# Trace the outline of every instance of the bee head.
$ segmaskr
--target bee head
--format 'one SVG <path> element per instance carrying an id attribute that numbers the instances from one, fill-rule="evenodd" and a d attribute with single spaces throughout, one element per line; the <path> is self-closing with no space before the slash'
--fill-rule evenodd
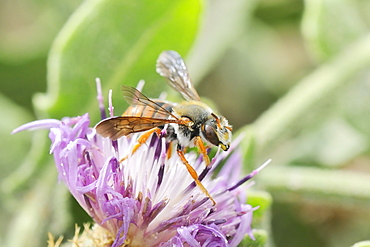
<path id="1" fill-rule="evenodd" d="M 225 152 L 229 149 L 232 136 L 232 126 L 230 125 L 229 124 L 227 119 L 223 117 L 219 117 L 212 113 L 212 118 L 208 119 L 201 127 L 201 132 L 203 137 L 211 144 L 216 146 L 220 146 Z"/>

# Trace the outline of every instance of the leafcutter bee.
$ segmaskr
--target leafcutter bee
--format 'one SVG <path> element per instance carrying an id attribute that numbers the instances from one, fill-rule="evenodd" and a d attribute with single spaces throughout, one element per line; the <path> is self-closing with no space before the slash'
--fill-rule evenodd
<path id="1" fill-rule="evenodd" d="M 157 61 L 156 71 L 162 76 L 166 78 L 170 85 L 184 97 L 186 101 L 179 103 L 168 102 L 156 99 L 150 99 L 133 87 L 121 86 L 125 100 L 130 104 L 129 108 L 121 116 L 104 119 L 96 126 L 97 133 L 105 137 L 115 140 L 123 136 L 139 132 L 143 132 L 138 139 L 138 143 L 134 147 L 131 153 L 132 155 L 154 132 L 161 136 L 161 131 L 166 126 L 165 134 L 162 135 L 167 141 L 173 143 L 176 147 L 177 153 L 197 185 L 207 197 L 211 199 L 215 205 L 215 202 L 209 193 L 200 181 L 195 170 L 186 159 L 184 155 L 184 148 L 196 146 L 202 155 L 207 168 L 211 163 L 206 150 L 207 147 L 217 146 L 226 151 L 229 148 L 232 136 L 232 128 L 227 119 L 222 116 L 216 115 L 211 108 L 202 102 L 189 77 L 186 65 L 180 55 L 174 51 L 164 51 L 160 55 Z"/>

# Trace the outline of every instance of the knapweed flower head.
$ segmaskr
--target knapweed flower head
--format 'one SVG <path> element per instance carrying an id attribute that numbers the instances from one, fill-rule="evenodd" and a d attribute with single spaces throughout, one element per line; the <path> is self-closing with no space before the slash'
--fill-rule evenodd
<path id="1" fill-rule="evenodd" d="M 53 155 L 60 178 L 81 206 L 99 226 L 105 229 L 105 246 L 237 246 L 247 233 L 253 239 L 251 224 L 254 208 L 246 203 L 246 186 L 243 182 L 254 176 L 258 170 L 239 180 L 242 165 L 240 152 L 234 148 L 219 154 L 212 160 L 212 168 L 206 169 L 202 157 L 195 151 L 186 153 L 186 158 L 197 171 L 203 183 L 218 204 L 214 205 L 197 187 L 178 156 L 173 154 L 169 159 L 167 154 L 169 146 L 165 139 L 154 135 L 132 155 L 128 155 L 137 141 L 138 134 L 120 138 L 116 142 L 98 135 L 92 126 L 88 113 L 79 117 L 65 118 L 61 120 L 48 119 L 35 121 L 20 127 L 15 132 L 25 129 L 46 128 L 51 130 L 49 136 L 52 142 L 50 151 Z M 216 177 L 213 170 L 221 163 L 225 163 Z M 231 147 L 237 147 L 236 142 Z"/>

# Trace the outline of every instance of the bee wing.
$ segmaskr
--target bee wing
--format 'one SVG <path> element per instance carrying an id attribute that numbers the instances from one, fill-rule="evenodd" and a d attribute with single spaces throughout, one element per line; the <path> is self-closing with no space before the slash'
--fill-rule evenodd
<path id="1" fill-rule="evenodd" d="M 176 120 L 166 119 L 162 119 L 142 117 L 126 116 L 121 116 L 117 117 L 114 117 L 103 120 L 97 124 L 95 128 L 97 133 L 104 137 L 107 137 L 113 140 L 117 140 L 119 138 L 133 133 L 145 131 L 157 127 L 162 126 L 166 124 L 176 122 Z"/>
<path id="2" fill-rule="evenodd" d="M 157 103 L 147 97 L 138 90 L 135 88 L 123 85 L 122 84 L 122 89 L 123 95 L 125 99 L 129 104 L 134 106 L 137 105 L 141 105 L 143 106 L 152 108 L 156 113 L 157 118 L 160 119 L 167 119 L 171 117 L 175 119 L 179 119 L 177 117 L 172 114 L 172 113 L 161 106 Z"/>
<path id="3" fill-rule="evenodd" d="M 163 51 L 160 55 L 157 61 L 156 71 L 162 76 L 166 78 L 171 86 L 177 91 L 181 93 L 183 97 L 187 100 L 193 100 L 200 101 L 200 98 L 193 85 L 188 74 L 187 68 L 184 61 L 178 53 L 174 51 Z"/>

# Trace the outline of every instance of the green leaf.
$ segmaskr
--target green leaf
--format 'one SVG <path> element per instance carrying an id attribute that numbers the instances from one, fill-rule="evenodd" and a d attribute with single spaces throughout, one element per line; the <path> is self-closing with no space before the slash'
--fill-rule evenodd
<path id="1" fill-rule="evenodd" d="M 195 83 L 200 81 L 209 71 L 223 56 L 227 50 L 245 31 L 250 19 L 253 15 L 253 11 L 258 1 L 254 0 L 234 0 L 232 1 L 207 1 L 207 8 L 205 11 L 203 25 L 189 56 L 188 65 L 192 78 Z"/>
<path id="2" fill-rule="evenodd" d="M 266 231 L 261 229 L 255 229 L 252 231 L 254 236 L 255 240 L 252 239 L 248 236 L 246 236 L 238 246 L 239 247 L 261 247 L 266 246 L 268 235 Z"/>
<path id="3" fill-rule="evenodd" d="M 272 203 L 272 199 L 271 195 L 267 192 L 263 191 L 259 191 L 249 190 L 248 193 L 248 198 L 247 203 L 251 205 L 253 207 L 259 207 L 258 209 L 253 212 L 253 224 L 255 227 L 259 227 L 263 228 L 266 226 L 262 225 L 266 223 L 268 224 L 265 219 L 270 219 L 269 217 L 269 213 L 270 207 Z"/>
<path id="4" fill-rule="evenodd" d="M 0 43 L 0 61 L 9 64 L 23 66 L 25 62 L 30 62 L 41 57 L 45 57 L 55 36 L 68 17 L 77 6 L 81 0 L 32 1 L 16 0 L 7 2 L 3 0 L 0 4 L 0 9 L 3 10 L 1 14 L 2 15 L 0 29 L 1 36 Z"/>
<path id="5" fill-rule="evenodd" d="M 144 93 L 151 97 L 157 97 L 166 85 L 163 78 L 155 73 L 155 63 L 158 56 L 163 50 L 175 50 L 184 56 L 191 45 L 196 34 L 200 16 L 201 4 L 200 0 L 184 0 L 172 1 L 168 0 L 154 1 L 145 0 L 141 1 L 127 0 L 92 0 L 84 2 L 72 16 L 57 37 L 49 54 L 48 67 L 48 93 L 44 95 L 39 95 L 34 99 L 37 108 L 46 112 L 49 116 L 57 118 L 64 116 L 70 116 L 81 115 L 87 112 L 97 121 L 99 112 L 97 106 L 96 95 L 95 78 L 100 77 L 105 95 L 109 89 L 113 89 L 113 99 L 119 102 L 123 102 L 120 90 L 120 84 L 135 86 L 139 80 L 144 79 L 150 85 L 145 87 Z M 124 109 L 119 103 L 115 103 L 117 110 L 120 114 Z"/>
<path id="6" fill-rule="evenodd" d="M 57 189 L 63 187 L 57 185 L 57 177 L 55 167 L 49 163 L 49 166 L 45 166 L 45 169 L 40 171 L 37 177 L 38 178 L 29 190 L 26 196 L 23 198 L 21 204 L 18 196 L 18 203 L 13 205 L 13 212 L 15 212 L 13 219 L 6 222 L 6 227 L 2 229 L 7 229 L 4 239 L 4 246 L 11 246 L 15 247 L 24 246 L 42 246 L 45 241 L 50 223 L 61 225 L 60 223 L 54 221 L 53 214 L 50 212 L 56 212 L 51 208 L 52 202 L 57 201 L 60 194 Z M 64 219 L 69 217 L 63 212 L 57 212 L 64 215 Z"/>
<path id="7" fill-rule="evenodd" d="M 357 7 L 355 1 L 347 0 L 306 0 L 305 2 L 306 6 L 303 18 L 302 27 L 303 35 L 314 54 L 321 60 L 326 60 L 334 55 L 347 45 L 364 35 L 367 31 L 365 22 L 361 16 L 360 11 Z"/>
<path id="8" fill-rule="evenodd" d="M 8 176 L 10 172 L 17 168 L 22 162 L 30 147 L 30 133 L 20 133 L 16 135 L 11 135 L 12 130 L 25 123 L 31 120 L 32 118 L 29 112 L 28 112 L 16 105 L 10 100 L 5 97 L 4 95 L 0 94 L 0 111 L 3 115 L 3 119 L 0 123 L 0 136 L 1 140 L 0 145 L 0 155 L 1 159 L 0 172 L 0 178 L 2 182 Z"/>
<path id="9" fill-rule="evenodd" d="M 370 240 L 366 241 L 362 241 L 357 243 L 352 246 L 353 247 L 370 247 Z"/>
<path id="10" fill-rule="evenodd" d="M 16 105 L 16 104 L 0 93 L 0 111 L 3 117 L 0 123 L 0 155 L 1 159 L 0 166 L 0 229 L 4 229 L 1 234 L 5 235 L 5 229 L 8 229 L 12 215 L 15 211 L 14 206 L 19 204 L 19 197 L 13 193 L 11 195 L 9 192 L 13 192 L 12 189 L 14 179 L 10 181 L 8 177 L 17 178 L 11 175 L 13 171 L 19 169 L 25 156 L 26 156 L 31 145 L 30 138 L 30 133 L 22 133 L 15 135 L 11 135 L 11 131 L 22 124 L 32 119 L 30 114 L 22 108 Z M 27 172 L 28 167 L 24 167 L 23 173 Z"/>
<path id="11" fill-rule="evenodd" d="M 51 197 L 56 196 L 55 190 L 53 189 L 57 179 L 55 167 L 49 162 L 46 164 L 42 159 L 50 161 L 52 157 L 48 155 L 46 147 L 51 142 L 46 142 L 47 137 L 43 131 L 32 133 L 25 131 L 11 135 L 12 130 L 23 124 L 32 120 L 31 114 L 15 104 L 4 96 L 0 94 L 0 110 L 5 117 L 0 123 L 0 154 L 1 158 L 0 169 L 0 201 L 2 202 L 0 208 L 0 228 L 5 230 L 2 233 L 2 243 L 6 246 L 41 246 L 41 243 L 45 241 L 47 230 L 46 228 L 47 222 L 46 218 L 50 219 L 50 214 L 45 212 L 51 212 L 49 205 Z M 61 214 L 60 210 L 55 212 L 59 215 Z"/>
<path id="12" fill-rule="evenodd" d="M 254 160 L 255 152 L 255 144 L 254 131 L 252 127 L 253 126 L 245 126 L 243 130 L 242 131 L 238 131 L 235 136 L 239 136 L 240 134 L 243 138 L 243 142 L 240 145 L 241 150 L 243 150 L 243 166 L 245 170 L 249 170 L 250 171 L 254 169 L 259 166 L 255 164 Z"/>

